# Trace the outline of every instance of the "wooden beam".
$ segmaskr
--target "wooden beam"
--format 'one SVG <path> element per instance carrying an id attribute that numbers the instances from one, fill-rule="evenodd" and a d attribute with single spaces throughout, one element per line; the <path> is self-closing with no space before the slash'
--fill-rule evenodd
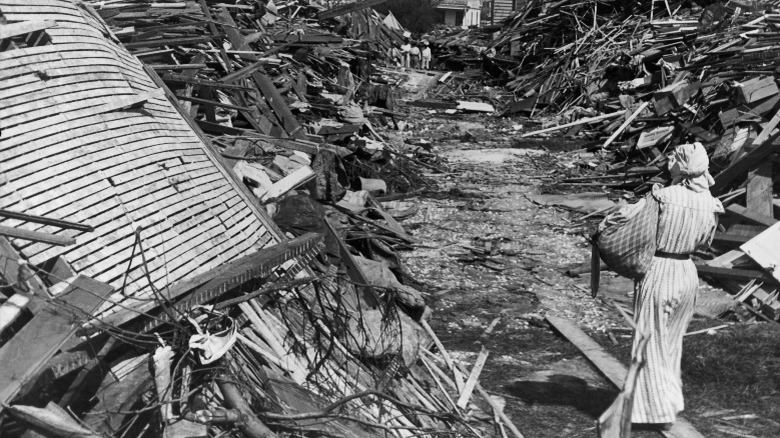
<path id="1" fill-rule="evenodd" d="M 292 113 L 281 94 L 268 76 L 260 72 L 253 72 L 252 77 L 256 85 L 267 101 L 282 124 L 282 126 L 289 136 L 300 139 L 305 137 L 305 132 Z"/>
<path id="2" fill-rule="evenodd" d="M 361 2 L 357 2 L 341 5 L 319 13 L 316 17 L 320 20 L 324 20 L 337 17 L 346 14 L 360 11 L 364 9 L 385 3 L 388 0 L 365 0 Z"/>
<path id="3" fill-rule="evenodd" d="M 739 269 L 726 268 L 706 265 L 704 264 L 697 264 L 696 266 L 699 276 L 707 276 L 720 279 L 729 280 L 747 281 L 752 280 L 775 281 L 762 271 L 755 270 Z"/>
<path id="4" fill-rule="evenodd" d="M 457 406 L 462 409 L 466 409 L 472 393 L 478 382 L 481 373 L 487 360 L 489 351 L 483 348 L 479 355 L 475 364 L 469 376 L 457 402 Z"/>
<path id="5" fill-rule="evenodd" d="M 521 135 L 521 137 L 526 137 L 548 132 L 559 130 L 571 127 L 605 120 L 617 117 L 625 114 L 625 111 L 619 111 L 611 113 L 605 114 L 599 116 L 584 118 L 573 122 L 560 125 L 539 130 L 528 132 Z"/>
<path id="6" fill-rule="evenodd" d="M 115 289 L 108 285 L 84 276 L 80 276 L 59 295 L 46 305 L 44 309 L 30 321 L 0 349 L 0 363 L 4 364 L 0 374 L 0 410 L 16 396 L 23 385 L 38 373 L 40 369 L 75 332 L 79 326 L 103 301 Z"/>
<path id="7" fill-rule="evenodd" d="M 188 76 L 167 73 L 160 76 L 166 82 L 182 83 L 192 85 L 207 86 L 229 90 L 244 91 L 252 91 L 254 88 L 214 81 Z"/>
<path id="8" fill-rule="evenodd" d="M 767 216 L 755 213 L 737 204 L 731 204 L 726 209 L 726 213 L 737 217 L 740 219 L 750 223 L 756 224 L 768 227 L 771 226 L 778 221 L 771 216 Z"/>
<path id="9" fill-rule="evenodd" d="M 15 219 L 23 221 L 49 225 L 61 228 L 90 232 L 94 231 L 94 227 L 89 225 L 40 216 L 0 209 L 0 217 Z"/>
<path id="10" fill-rule="evenodd" d="M 579 349 L 593 364 L 615 387 L 622 389 L 626 381 L 628 370 L 623 364 L 607 352 L 572 321 L 562 318 L 547 315 L 546 320 L 560 333 Z M 678 416 L 670 431 L 660 432 L 667 437 L 705 438 L 692 425 L 683 418 Z"/>
<path id="11" fill-rule="evenodd" d="M 750 235 L 738 235 L 727 233 L 716 233 L 713 240 L 713 243 L 718 243 L 734 247 L 735 246 L 739 246 L 747 242 L 758 234 Z"/>
<path id="12" fill-rule="evenodd" d="M 602 147 L 606 148 L 608 146 L 631 124 L 634 119 L 639 116 L 650 103 L 651 102 L 643 102 L 623 123 L 605 142 Z"/>
<path id="13" fill-rule="evenodd" d="M 123 44 L 128 50 L 133 49 L 149 47 L 171 46 L 186 45 L 190 45 L 209 42 L 220 39 L 222 35 L 217 36 L 182 37 L 178 38 L 165 38 L 157 40 L 150 40 L 126 43 Z"/>
<path id="14" fill-rule="evenodd" d="M 63 236 L 47 233 L 22 229 L 20 228 L 4 226 L 0 226 L 0 235 L 31 241 L 45 243 L 58 246 L 66 246 L 75 245 L 76 239 Z"/>

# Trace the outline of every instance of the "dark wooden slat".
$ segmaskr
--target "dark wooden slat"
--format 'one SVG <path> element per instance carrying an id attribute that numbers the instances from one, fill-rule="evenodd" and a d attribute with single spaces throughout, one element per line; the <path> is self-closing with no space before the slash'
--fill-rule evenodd
<path id="1" fill-rule="evenodd" d="M 10 210 L 0 209 L 0 217 L 4 217 L 14 219 L 59 227 L 61 228 L 72 229 L 89 232 L 94 231 L 94 227 L 89 225 L 45 217 L 41 216 L 9 211 Z"/>
<path id="2" fill-rule="evenodd" d="M 749 211 L 748 209 L 737 204 L 733 204 L 728 206 L 726 210 L 727 214 L 735 216 L 750 223 L 761 225 L 768 227 L 776 223 L 778 221 L 771 217 L 762 215 Z"/>
<path id="3" fill-rule="evenodd" d="M 361 2 L 357 2 L 339 6 L 325 11 L 318 14 L 317 18 L 320 20 L 324 20 L 340 16 L 346 14 L 363 10 L 364 9 L 385 3 L 388 0 L 365 0 Z"/>
<path id="4" fill-rule="evenodd" d="M 251 91 L 253 88 L 230 84 L 216 81 L 212 81 L 188 76 L 172 74 L 164 74 L 161 77 L 166 83 L 170 82 L 207 86 L 229 90 L 246 91 Z"/>
<path id="5" fill-rule="evenodd" d="M 189 45 L 214 41 L 216 40 L 218 45 L 221 35 L 217 36 L 184 37 L 178 38 L 167 38 L 156 40 L 149 40 L 136 42 L 124 43 L 125 48 L 130 49 L 165 46 L 185 45 Z"/>
<path id="6" fill-rule="evenodd" d="M 715 267 L 702 264 L 696 264 L 699 276 L 706 276 L 723 279 L 747 281 L 756 279 L 760 280 L 769 281 L 774 283 L 775 281 L 772 277 L 767 275 L 762 271 L 754 270 L 738 269 Z"/>
<path id="7" fill-rule="evenodd" d="M 40 369 L 75 332 L 80 322 L 85 319 L 85 315 L 74 313 L 73 308 L 90 315 L 114 289 L 110 286 L 96 281 L 84 276 L 78 276 L 74 282 L 51 302 L 0 349 L 0 361 L 3 365 L 0 375 L 0 408 L 12 401 L 23 385 L 38 373 Z"/>
<path id="8" fill-rule="evenodd" d="M 758 234 L 750 235 L 738 235 L 726 233 L 716 233 L 713 240 L 713 243 L 719 243 L 736 247 L 741 245 L 747 242 Z"/>

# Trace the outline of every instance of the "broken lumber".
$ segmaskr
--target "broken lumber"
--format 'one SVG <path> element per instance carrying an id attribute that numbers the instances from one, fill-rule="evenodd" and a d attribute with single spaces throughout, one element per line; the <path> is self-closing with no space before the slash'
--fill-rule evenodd
<path id="1" fill-rule="evenodd" d="M 606 147 L 610 145 L 636 118 L 646 109 L 650 102 L 643 102 L 624 122 L 604 143 L 601 147 Z"/>
<path id="2" fill-rule="evenodd" d="M 388 0 L 364 0 L 338 6 L 319 13 L 317 17 L 320 21 L 363 10 L 367 8 L 379 5 L 386 2 Z"/>
<path id="3" fill-rule="evenodd" d="M 617 117 L 625 114 L 625 111 L 619 111 L 611 113 L 605 114 L 598 116 L 585 118 L 572 122 L 565 124 L 529 132 L 522 134 L 521 137 L 526 137 L 548 132 L 564 129 L 571 127 L 595 122 L 609 119 Z"/>
<path id="4" fill-rule="evenodd" d="M 714 177 L 715 184 L 710 188 L 713 193 L 718 193 L 725 189 L 735 179 L 746 172 L 765 158 L 777 148 L 778 144 L 774 142 L 767 142 L 772 132 L 780 122 L 780 110 L 778 110 L 770 121 L 765 125 L 760 133 L 753 142 L 753 149 Z"/>
<path id="5" fill-rule="evenodd" d="M 0 226 L 0 235 L 20 239 L 36 242 L 45 243 L 58 246 L 70 246 L 75 244 L 76 240 L 73 238 L 43 232 L 27 230 L 19 228 L 4 226 Z"/>
<path id="6" fill-rule="evenodd" d="M 490 352 L 483 347 L 475 363 L 457 402 L 457 406 L 462 409 L 466 408 L 471 397 L 471 395 L 478 382 L 481 373 L 487 360 L 489 353 Z"/>
<path id="7" fill-rule="evenodd" d="M 316 175 L 316 174 L 311 167 L 304 165 L 275 183 L 262 195 L 260 199 L 262 203 L 270 202 L 279 198 L 285 194 L 313 179 Z"/>
<path id="8" fill-rule="evenodd" d="M 624 365 L 606 351 L 583 331 L 572 321 L 566 319 L 548 315 L 546 319 L 553 327 L 579 349 L 593 364 L 615 387 L 622 389 L 625 384 L 628 371 Z M 671 430 L 660 432 L 670 438 L 682 437 L 691 438 L 705 438 L 692 425 L 679 415 Z"/>
<path id="9" fill-rule="evenodd" d="M 40 369 L 75 332 L 79 324 L 89 319 L 91 314 L 114 289 L 108 285 L 80 275 L 60 294 L 46 305 L 44 309 L 29 322 L 0 349 L 0 362 L 5 365 L 0 377 L 0 410 L 10 402 L 18 393 L 22 386 L 35 376 Z"/>
<path id="10" fill-rule="evenodd" d="M 94 227 L 88 225 L 41 216 L 11 211 L 4 209 L 0 209 L 0 217 L 2 217 L 41 224 L 54 226 L 67 229 L 72 229 L 90 232 L 94 231 Z"/>

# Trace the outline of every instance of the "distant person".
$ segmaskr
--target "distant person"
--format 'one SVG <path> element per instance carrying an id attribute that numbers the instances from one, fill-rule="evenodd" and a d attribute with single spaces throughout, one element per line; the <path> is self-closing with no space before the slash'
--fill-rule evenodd
<path id="1" fill-rule="evenodd" d="M 430 64 L 432 57 L 432 53 L 428 41 L 423 41 L 423 48 L 421 54 L 422 69 L 429 70 L 430 68 Z"/>
<path id="2" fill-rule="evenodd" d="M 420 48 L 417 43 L 416 43 L 411 46 L 410 52 L 411 68 L 418 69 L 420 68 L 421 52 Z"/>
<path id="3" fill-rule="evenodd" d="M 400 46 L 397 42 L 392 44 L 389 54 L 388 67 L 403 67 L 403 57 L 401 51 Z"/>
<path id="4" fill-rule="evenodd" d="M 410 68 L 410 54 L 412 46 L 409 39 L 406 39 L 404 43 L 400 49 L 402 57 L 402 68 Z"/>

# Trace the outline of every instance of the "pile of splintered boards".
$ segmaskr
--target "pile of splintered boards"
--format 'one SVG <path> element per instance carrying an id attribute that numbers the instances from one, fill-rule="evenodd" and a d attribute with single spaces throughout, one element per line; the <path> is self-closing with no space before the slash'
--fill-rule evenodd
<path id="1" fill-rule="evenodd" d="M 780 201 L 775 199 L 773 170 L 779 151 L 780 95 L 777 79 L 780 48 L 780 8 L 773 2 L 649 2 L 634 7 L 625 2 L 579 1 L 542 2 L 531 0 L 504 24 L 503 32 L 493 42 L 498 58 L 506 67 L 508 86 L 517 96 L 507 112 L 543 121 L 543 128 L 524 133 L 524 137 L 564 135 L 590 139 L 588 150 L 597 152 L 608 165 L 564 180 L 587 186 L 604 186 L 645 193 L 653 183 L 665 182 L 662 172 L 669 149 L 681 143 L 699 141 L 709 150 L 715 183 L 711 190 L 727 207 L 713 246 L 715 253 L 701 255 L 710 260 L 699 264 L 700 275 L 720 281 L 761 318 L 780 320 L 780 303 L 778 297 L 780 254 L 780 226 L 775 218 L 780 208 Z"/>
<path id="2" fill-rule="evenodd" d="M 414 241 L 396 220 L 410 213 L 375 199 L 379 171 L 391 175 L 420 161 L 401 153 L 392 154 L 370 123 L 392 115 L 379 76 L 369 70 L 398 31 L 368 26 L 368 34 L 348 42 L 334 32 L 366 32 L 366 23 L 383 23 L 367 2 L 330 9 L 304 2 L 223 4 L 211 1 L 140 1 L 0 0 L 0 427 L 3 437 L 69 436 L 88 437 L 459 436 L 522 435 L 478 382 L 480 365 L 470 371 L 449 356 L 423 318 L 429 313 L 395 251 Z M 353 110 L 351 95 L 375 87 L 387 113 L 361 114 Z M 413 186 L 408 175 L 386 185 Z"/>

